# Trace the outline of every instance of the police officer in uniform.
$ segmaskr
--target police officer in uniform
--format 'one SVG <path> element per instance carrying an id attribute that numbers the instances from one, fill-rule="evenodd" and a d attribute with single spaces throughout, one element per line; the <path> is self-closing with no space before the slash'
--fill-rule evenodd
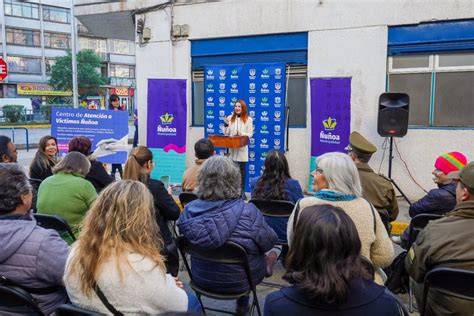
<path id="1" fill-rule="evenodd" d="M 390 222 L 395 220 L 398 216 L 399 210 L 395 192 L 392 184 L 390 180 L 384 176 L 375 173 L 368 163 L 373 155 L 377 150 L 377 148 L 359 133 L 355 131 L 350 134 L 349 144 L 346 148 L 350 157 L 352 158 L 356 165 L 358 170 L 363 191 L 363 197 L 366 199 L 378 210 L 382 220 L 389 233 L 390 233 Z"/>
<path id="2" fill-rule="evenodd" d="M 448 177 L 457 181 L 456 194 L 456 205 L 453 211 L 446 214 L 443 218 L 431 221 L 419 235 L 409 251 L 405 261 L 406 269 L 410 276 L 416 283 L 412 285 L 419 307 L 422 307 L 423 289 L 424 278 L 429 271 L 436 267 L 446 267 L 474 271 L 474 236 L 473 232 L 474 220 L 474 162 L 470 162 L 463 170 L 449 173 Z M 426 311 L 420 311 L 422 315 L 473 315 L 474 309 L 474 301 L 467 300 L 430 289 L 427 300 Z"/>

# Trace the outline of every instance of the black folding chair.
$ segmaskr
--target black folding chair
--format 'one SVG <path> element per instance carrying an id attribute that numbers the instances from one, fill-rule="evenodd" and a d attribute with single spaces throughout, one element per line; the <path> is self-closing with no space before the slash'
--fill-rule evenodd
<path id="1" fill-rule="evenodd" d="M 263 215 L 268 217 L 283 218 L 289 218 L 294 210 L 295 204 L 285 200 L 274 200 L 256 199 L 252 199 L 248 202 L 255 205 L 260 211 Z M 279 237 L 278 244 L 284 245 L 288 244 L 287 240 L 281 240 Z"/>
<path id="2" fill-rule="evenodd" d="M 234 300 L 244 296 L 249 295 L 251 291 L 253 295 L 253 299 L 249 314 L 252 315 L 256 308 L 259 316 L 261 316 L 261 311 L 256 291 L 256 285 L 253 280 L 249 264 L 249 261 L 246 250 L 241 246 L 233 242 L 227 242 L 219 248 L 210 250 L 192 245 L 187 239 L 182 236 L 180 236 L 175 240 L 190 278 L 190 285 L 196 294 L 201 305 L 204 315 L 206 310 L 209 310 L 229 314 L 234 314 L 233 312 L 205 307 L 204 306 L 200 296 L 204 296 L 219 300 Z M 239 265 L 243 267 L 246 273 L 249 289 L 245 291 L 231 294 L 221 293 L 204 288 L 195 283 L 192 276 L 191 270 L 186 258 L 186 254 L 189 254 L 193 257 L 219 264 L 230 264 Z"/>
<path id="3" fill-rule="evenodd" d="M 474 271 L 468 270 L 440 267 L 431 270 L 427 273 L 424 280 L 423 301 L 423 305 L 421 316 L 425 315 L 427 303 L 428 295 L 431 290 L 436 290 L 443 293 L 443 297 L 456 297 L 465 300 L 472 301 L 474 307 Z"/>
<path id="4" fill-rule="evenodd" d="M 409 241 L 409 245 L 411 245 L 415 242 L 418 235 L 427 225 L 430 221 L 435 220 L 436 220 L 443 217 L 443 215 L 435 214 L 419 214 L 412 218 L 410 222 Z"/>
<path id="5" fill-rule="evenodd" d="M 103 314 L 87 310 L 70 304 L 63 304 L 57 308 L 55 312 L 57 316 L 101 316 L 106 314 Z"/>
<path id="6" fill-rule="evenodd" d="M 10 285 L 0 284 L 0 315 L 3 315 L 5 313 L 9 313 L 28 316 L 39 315 L 44 315 L 39 308 L 37 303 L 35 299 L 27 292 L 19 287 L 14 286 Z"/>
<path id="7" fill-rule="evenodd" d="M 67 222 L 64 219 L 57 215 L 35 214 L 33 214 L 33 215 L 37 222 L 37 225 L 42 227 L 46 229 L 51 229 L 55 230 L 61 235 L 65 233 L 67 233 L 74 242 L 76 238 Z"/>
<path id="8" fill-rule="evenodd" d="M 181 205 L 183 209 L 189 202 L 198 199 L 198 197 L 195 193 L 191 192 L 181 192 L 178 197 Z"/>

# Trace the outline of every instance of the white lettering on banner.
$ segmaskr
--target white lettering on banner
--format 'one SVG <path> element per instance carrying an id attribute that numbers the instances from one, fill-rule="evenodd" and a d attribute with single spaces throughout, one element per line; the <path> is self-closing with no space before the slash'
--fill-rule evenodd
<path id="1" fill-rule="evenodd" d="M 323 132 L 325 131 L 321 131 L 320 134 L 320 142 L 324 143 L 333 144 L 340 144 L 340 136 L 336 134 L 328 133 Z"/>
<path id="2" fill-rule="evenodd" d="M 175 136 L 177 132 L 177 130 L 176 128 L 172 128 L 168 126 L 164 126 L 158 125 L 157 128 L 157 135 L 170 136 Z"/>
<path id="3" fill-rule="evenodd" d="M 73 120 L 66 118 L 65 119 L 57 118 L 56 121 L 56 123 L 71 124 L 79 124 L 80 122 L 80 120 Z"/>

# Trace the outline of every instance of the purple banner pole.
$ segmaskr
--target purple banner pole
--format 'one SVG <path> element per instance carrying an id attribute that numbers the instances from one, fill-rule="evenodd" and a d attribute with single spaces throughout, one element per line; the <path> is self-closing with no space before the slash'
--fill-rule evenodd
<path id="1" fill-rule="evenodd" d="M 310 81 L 311 95 L 311 151 L 310 172 L 316 168 L 316 157 L 328 152 L 344 152 L 344 148 L 348 145 L 349 141 L 351 114 L 350 110 L 351 78 L 312 78 Z M 309 190 L 311 192 L 311 184 L 312 180 L 310 177 Z"/>
<path id="2" fill-rule="evenodd" d="M 157 165 L 150 176 L 158 179 L 163 176 L 169 176 L 172 183 L 180 183 L 185 167 L 187 106 L 186 103 L 186 80 L 174 79 L 148 79 L 148 86 L 147 144 L 153 154 L 153 158 Z"/>

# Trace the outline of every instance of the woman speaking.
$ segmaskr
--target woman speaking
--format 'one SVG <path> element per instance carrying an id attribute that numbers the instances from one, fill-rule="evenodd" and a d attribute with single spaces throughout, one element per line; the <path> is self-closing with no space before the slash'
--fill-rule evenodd
<path id="1" fill-rule="evenodd" d="M 248 136 L 250 139 L 253 135 L 253 125 L 252 118 L 248 116 L 248 113 L 246 103 L 242 100 L 237 100 L 234 105 L 234 112 L 229 116 L 224 119 L 224 134 L 232 136 Z M 230 148 L 230 157 L 239 167 L 241 174 L 241 189 L 242 187 L 241 195 L 245 200 L 245 174 L 246 164 L 248 161 L 248 145 L 240 148 Z"/>

